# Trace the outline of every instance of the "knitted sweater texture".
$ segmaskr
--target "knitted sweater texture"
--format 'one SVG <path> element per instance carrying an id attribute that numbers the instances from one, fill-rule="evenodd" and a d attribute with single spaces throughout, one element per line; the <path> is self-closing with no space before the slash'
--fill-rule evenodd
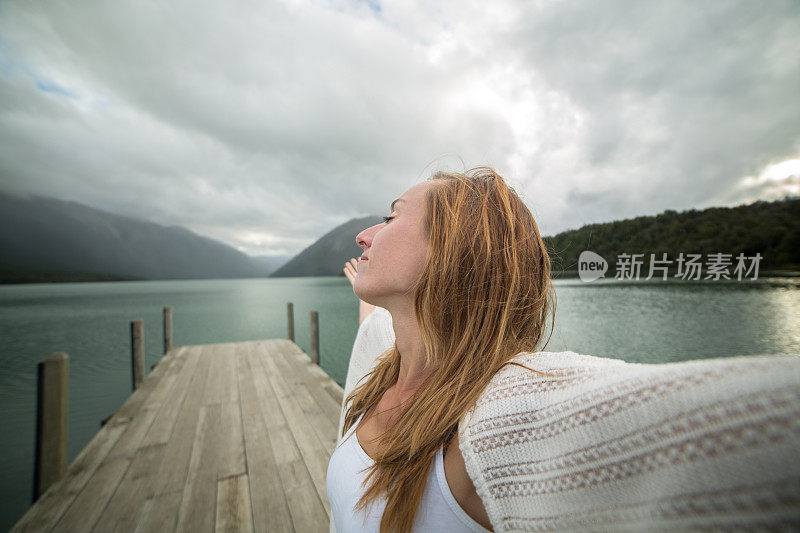
<path id="1" fill-rule="evenodd" d="M 637 364 L 567 351 L 518 354 L 513 361 L 551 375 L 547 377 L 512 364 L 500 370 L 459 424 L 460 448 L 468 473 L 496 531 L 608 531 L 731 530 L 747 529 L 800 530 L 800 356 L 755 356 L 697 360 L 663 364 Z M 377 356 L 393 345 L 394 335 L 389 312 L 377 307 L 361 325 L 351 355 L 344 398 L 370 370 Z"/>

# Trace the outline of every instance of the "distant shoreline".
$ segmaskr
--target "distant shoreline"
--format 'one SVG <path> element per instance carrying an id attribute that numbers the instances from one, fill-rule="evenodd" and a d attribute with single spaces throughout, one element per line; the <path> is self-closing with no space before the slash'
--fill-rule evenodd
<path id="1" fill-rule="evenodd" d="M 86 282 L 125 281 L 144 281 L 144 278 L 85 272 L 66 272 L 24 268 L 9 266 L 0 266 L 0 285 L 23 284 L 42 284 L 53 283 Z"/>
<path id="2" fill-rule="evenodd" d="M 66 272 L 28 269 L 6 266 L 0 266 L 0 285 L 40 284 L 61 283 L 135 281 L 180 281 L 180 279 L 152 279 L 83 272 Z M 759 272 L 759 278 L 766 277 L 800 277 L 800 270 L 765 270 Z M 562 271 L 552 271 L 552 279 L 578 279 L 578 270 L 564 270 Z M 643 279 L 648 275 L 643 269 L 638 280 L 634 279 L 629 281 L 650 281 Z M 674 276 L 676 272 L 670 271 L 668 280 L 680 280 Z M 605 279 L 614 279 L 614 273 L 610 271 L 606 273 Z M 658 274 L 652 278 L 656 281 L 662 281 L 662 276 Z M 221 279 L 219 278 L 185 278 L 194 280 L 207 279 Z M 743 277 L 742 282 L 752 278 L 752 276 Z M 341 273 L 330 275 L 345 277 Z M 738 281 L 734 275 L 729 280 Z M 250 279 L 248 278 L 223 278 L 227 279 Z M 701 278 L 700 280 L 684 280 L 687 281 L 706 281 Z"/>

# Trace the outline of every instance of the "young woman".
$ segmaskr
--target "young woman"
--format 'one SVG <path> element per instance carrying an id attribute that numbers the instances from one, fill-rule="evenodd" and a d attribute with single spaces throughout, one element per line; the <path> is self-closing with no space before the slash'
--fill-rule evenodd
<path id="1" fill-rule="evenodd" d="M 552 291 L 549 259 L 533 216 L 516 194 L 492 169 L 476 169 L 467 176 L 440 173 L 410 188 L 393 203 L 385 222 L 363 230 L 356 239 L 363 251 L 352 286 L 361 301 L 390 311 L 397 342 L 358 391 L 345 419 L 345 428 L 358 424 L 355 436 L 364 453 L 373 461 L 371 485 L 359 500 L 364 503 L 388 491 L 385 511 L 379 517 L 383 529 L 410 530 L 430 479 L 431 464 L 441 449 L 447 486 L 467 517 L 446 506 L 448 495 L 429 491 L 424 514 L 440 519 L 440 524 L 422 520 L 418 525 L 441 531 L 466 530 L 460 519 L 468 518 L 476 532 L 492 527 L 467 473 L 458 445 L 457 424 L 495 373 L 518 352 L 534 350 L 543 337 Z M 377 530 L 378 523 L 366 524 L 364 531 Z M 337 519 L 349 523 L 358 517 L 354 515 Z"/>
<path id="2" fill-rule="evenodd" d="M 762 515 L 765 493 L 794 499 L 787 512 L 800 510 L 800 468 L 792 458 L 798 450 L 800 407 L 800 366 L 795 358 L 734 358 L 724 361 L 698 361 L 669 365 L 639 365 L 567 352 L 535 352 L 544 339 L 548 317 L 554 322 L 555 293 L 550 278 L 550 261 L 533 216 L 512 188 L 489 167 L 464 173 L 439 173 L 412 187 L 391 204 L 390 216 L 356 236 L 364 255 L 344 268 L 361 303 L 361 323 L 349 370 L 340 440 L 328 466 L 327 490 L 336 531 L 455 531 L 646 528 L 660 523 L 666 528 L 715 524 L 720 517 L 735 516 L 743 523 Z M 746 440 L 742 428 L 756 428 L 766 420 L 781 420 L 776 438 L 756 444 Z M 729 463 L 710 452 L 698 455 L 696 448 L 708 441 L 742 444 Z M 705 434 L 697 430 L 713 416 L 731 416 L 727 427 L 711 426 Z M 755 480 L 755 496 L 743 495 L 741 479 Z M 731 379 L 749 374 L 735 383 L 741 396 L 731 401 Z M 685 507 L 701 500 L 713 509 Z M 743 513 L 740 505 L 752 496 L 754 503 Z M 747 409 L 748 402 L 761 402 L 755 414 Z M 724 503 L 740 507 L 736 514 L 726 511 Z"/>

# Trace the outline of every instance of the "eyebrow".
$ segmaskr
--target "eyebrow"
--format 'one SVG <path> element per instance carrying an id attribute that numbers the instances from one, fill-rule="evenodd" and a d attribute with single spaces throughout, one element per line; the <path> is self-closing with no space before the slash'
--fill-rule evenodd
<path id="1" fill-rule="evenodd" d="M 399 198 L 397 199 L 396 199 L 391 203 L 390 210 L 394 210 L 396 202 L 404 202 L 404 200 L 400 198 Z"/>

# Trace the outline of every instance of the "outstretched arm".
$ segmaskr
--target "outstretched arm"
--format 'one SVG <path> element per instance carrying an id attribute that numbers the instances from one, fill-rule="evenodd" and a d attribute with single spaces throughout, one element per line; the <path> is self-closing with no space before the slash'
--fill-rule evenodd
<path id="1" fill-rule="evenodd" d="M 345 265 L 343 269 L 346 276 L 352 285 L 354 281 L 357 270 L 358 263 L 356 258 L 351 258 Z M 375 309 L 375 306 L 367 303 L 359 299 L 359 325 L 363 322 L 368 315 Z"/>

